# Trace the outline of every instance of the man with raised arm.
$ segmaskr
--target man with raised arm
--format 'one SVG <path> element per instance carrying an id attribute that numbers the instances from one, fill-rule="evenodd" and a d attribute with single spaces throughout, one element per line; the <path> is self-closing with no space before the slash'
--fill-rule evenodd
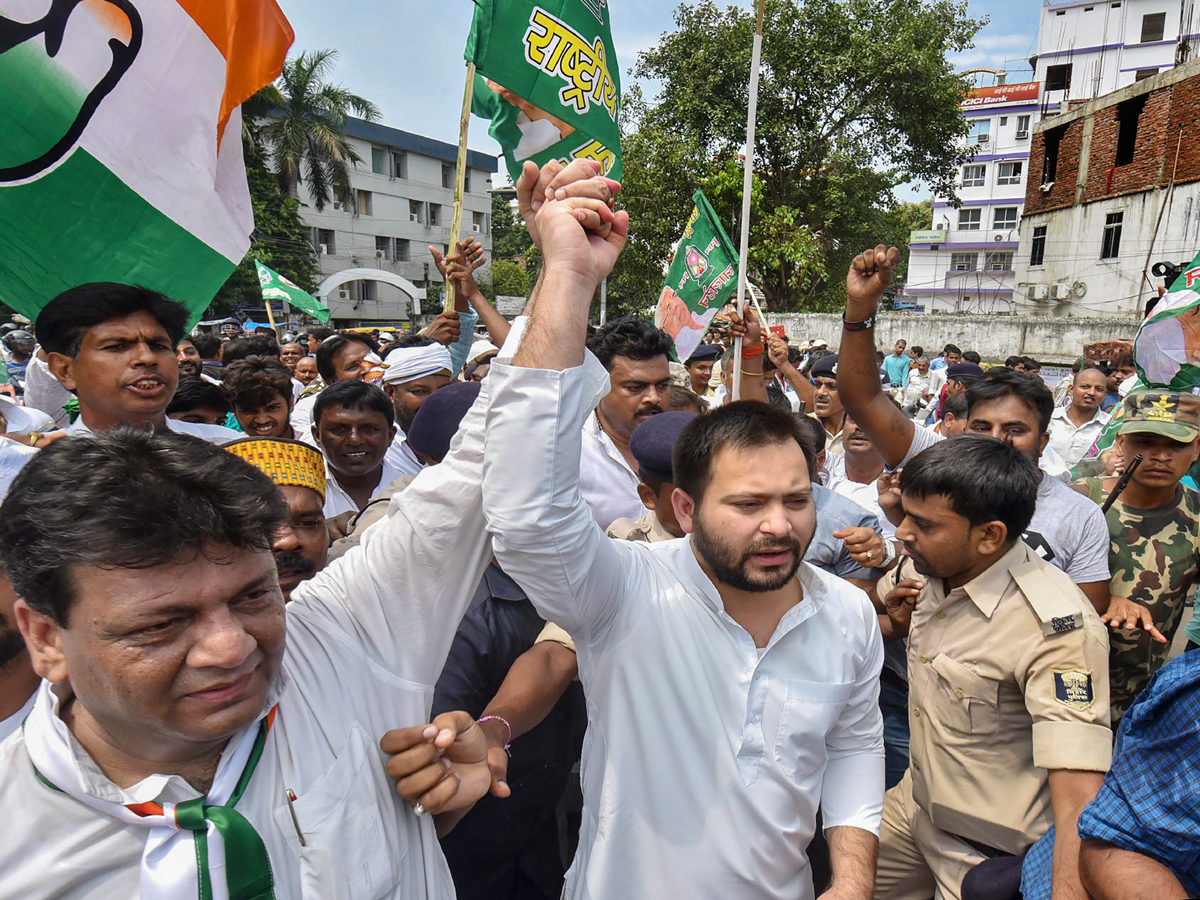
<path id="1" fill-rule="evenodd" d="M 654 544 L 610 541 L 596 523 L 579 490 L 582 425 L 609 387 L 608 373 L 584 348 L 590 298 L 625 244 L 629 219 L 600 200 L 547 199 L 535 216 L 546 263 L 529 327 L 513 361 L 494 363 L 489 376 L 493 399 L 485 443 L 484 505 L 498 560 L 542 612 L 574 636 L 590 712 L 584 767 L 585 810 L 579 848 L 563 896 L 615 900 L 712 895 L 810 900 L 814 893 L 805 849 L 820 806 L 832 854 L 833 882 L 824 898 L 867 900 L 871 893 L 883 788 L 882 723 L 876 700 L 883 645 L 873 607 L 861 591 L 801 561 L 816 525 L 809 471 L 811 445 L 791 414 L 757 403 L 736 403 L 696 419 L 681 436 L 675 456 L 673 508 L 687 539 Z"/>
<path id="2" fill-rule="evenodd" d="M 944 437 L 917 426 L 882 392 L 875 359 L 874 325 L 878 301 L 890 280 L 899 252 L 881 245 L 856 257 L 848 276 L 844 331 L 839 352 L 837 386 L 842 404 L 892 469 L 901 468 L 915 455 Z M 1057 478 L 1043 471 L 1035 513 L 1023 538 L 1043 559 L 1066 573 L 1103 615 L 1109 602 L 1108 534 L 1104 518 L 1095 502 L 1085 501 Z M 1047 448 L 1054 397 L 1039 378 L 1004 371 L 987 373 L 967 389 L 968 421 L 966 433 L 990 435 L 1008 442 L 1037 463 Z"/>

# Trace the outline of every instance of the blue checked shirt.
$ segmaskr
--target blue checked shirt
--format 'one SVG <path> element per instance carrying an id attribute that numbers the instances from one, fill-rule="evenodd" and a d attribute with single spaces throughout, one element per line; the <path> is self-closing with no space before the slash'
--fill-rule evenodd
<path id="1" fill-rule="evenodd" d="M 1118 848 L 1143 854 L 1169 869 L 1192 898 L 1200 895 L 1200 807 L 1194 800 L 1200 792 L 1200 651 L 1187 652 L 1160 670 L 1126 713 L 1118 732 L 1112 768 L 1096 798 L 1081 812 L 1078 827 L 1081 838 L 1104 841 Z M 1053 828 L 1030 849 L 1024 860 L 1021 886 L 1024 900 L 1050 900 L 1054 832 Z"/>

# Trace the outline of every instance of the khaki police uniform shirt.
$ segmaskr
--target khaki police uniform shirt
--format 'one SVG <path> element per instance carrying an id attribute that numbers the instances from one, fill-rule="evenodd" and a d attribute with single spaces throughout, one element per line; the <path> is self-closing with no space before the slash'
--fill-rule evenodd
<path id="1" fill-rule="evenodd" d="M 1067 769 L 1106 772 L 1111 762 L 1107 633 L 1093 607 L 1065 574 L 1040 559 L 1026 544 L 1020 542 L 980 576 L 946 595 L 941 579 L 929 578 L 917 601 L 908 638 L 912 796 L 939 829 L 1014 854 L 1022 852 L 1053 823 L 1047 778 L 1049 770 Z"/>
<path id="2" fill-rule="evenodd" d="M 675 540 L 675 536 L 665 529 L 659 521 L 654 511 L 648 511 L 645 515 L 636 520 L 625 518 L 619 518 L 610 525 L 606 532 L 607 536 L 614 539 L 647 542 L 655 542 Z"/>

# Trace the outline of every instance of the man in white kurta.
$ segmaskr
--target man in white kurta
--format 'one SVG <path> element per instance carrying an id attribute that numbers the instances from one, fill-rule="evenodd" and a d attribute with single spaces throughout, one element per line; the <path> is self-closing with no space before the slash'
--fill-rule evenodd
<path id="1" fill-rule="evenodd" d="M 818 806 L 830 833 L 835 884 L 871 876 L 883 796 L 882 720 L 876 703 L 883 647 L 875 613 L 861 590 L 799 562 L 799 602 L 785 611 L 763 646 L 726 610 L 719 587 L 701 565 L 693 537 L 652 544 L 607 540 L 580 493 L 581 427 L 609 386 L 608 373 L 582 346 L 587 304 L 601 271 L 559 277 L 564 254 L 574 266 L 588 250 L 568 205 L 547 202 L 537 216 L 547 267 L 525 342 L 548 351 L 522 349 L 513 364 L 494 360 L 488 379 L 493 400 L 488 419 L 483 502 L 499 563 L 524 588 L 541 613 L 575 637 L 590 721 L 583 754 L 584 813 L 578 851 L 563 895 L 574 900 L 629 900 L 692 897 L 812 900 L 813 886 L 805 850 L 814 833 Z M 858 832 L 862 840 L 861 873 L 839 854 L 834 832 Z M 859 880 L 838 896 L 870 897 L 871 884 Z M 612 252 L 591 270 L 607 269 Z"/>
<path id="2" fill-rule="evenodd" d="M 235 808 L 259 833 L 269 857 L 276 898 L 388 898 L 453 900 L 454 888 L 430 820 L 418 818 L 398 797 L 385 769 L 377 741 L 390 727 L 428 721 L 434 686 L 461 618 L 491 556 L 479 505 L 486 384 L 444 463 L 421 474 L 393 503 L 386 520 L 364 533 L 361 545 L 295 590 L 286 609 L 286 654 L 263 711 L 278 703 L 261 759 Z M 83 801 L 49 787 L 35 775 L 28 742 L 67 727 L 55 715 L 60 699 L 45 681 L 38 698 L 45 708 L 30 715 L 24 728 L 0 744 L 0 808 L 6 813 L 5 838 L 0 844 L 0 897 L 24 900 L 132 900 L 139 897 L 140 870 L 149 832 L 92 809 Z M 124 790 L 108 779 L 78 742 L 68 735 L 65 765 L 76 780 L 75 793 L 121 804 L 183 802 L 199 794 L 178 774 L 153 775 Z M 229 739 L 215 781 L 221 782 L 244 735 L 260 726 L 256 720 Z M 182 871 L 180 896 L 197 897 L 194 866 L 190 882 Z M 220 877 L 214 877 L 214 897 L 225 896 Z"/>

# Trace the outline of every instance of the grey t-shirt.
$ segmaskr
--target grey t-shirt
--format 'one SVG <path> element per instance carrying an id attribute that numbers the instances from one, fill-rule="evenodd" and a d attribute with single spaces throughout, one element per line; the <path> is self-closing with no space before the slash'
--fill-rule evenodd
<path id="1" fill-rule="evenodd" d="M 1109 580 L 1110 572 L 1108 563 L 1109 535 L 1106 521 L 1097 504 L 1043 471 L 1033 518 L 1022 539 L 1045 560 L 1063 571 L 1078 585 Z M 917 426 L 912 443 L 899 468 L 920 452 L 945 438 L 931 430 Z"/>

